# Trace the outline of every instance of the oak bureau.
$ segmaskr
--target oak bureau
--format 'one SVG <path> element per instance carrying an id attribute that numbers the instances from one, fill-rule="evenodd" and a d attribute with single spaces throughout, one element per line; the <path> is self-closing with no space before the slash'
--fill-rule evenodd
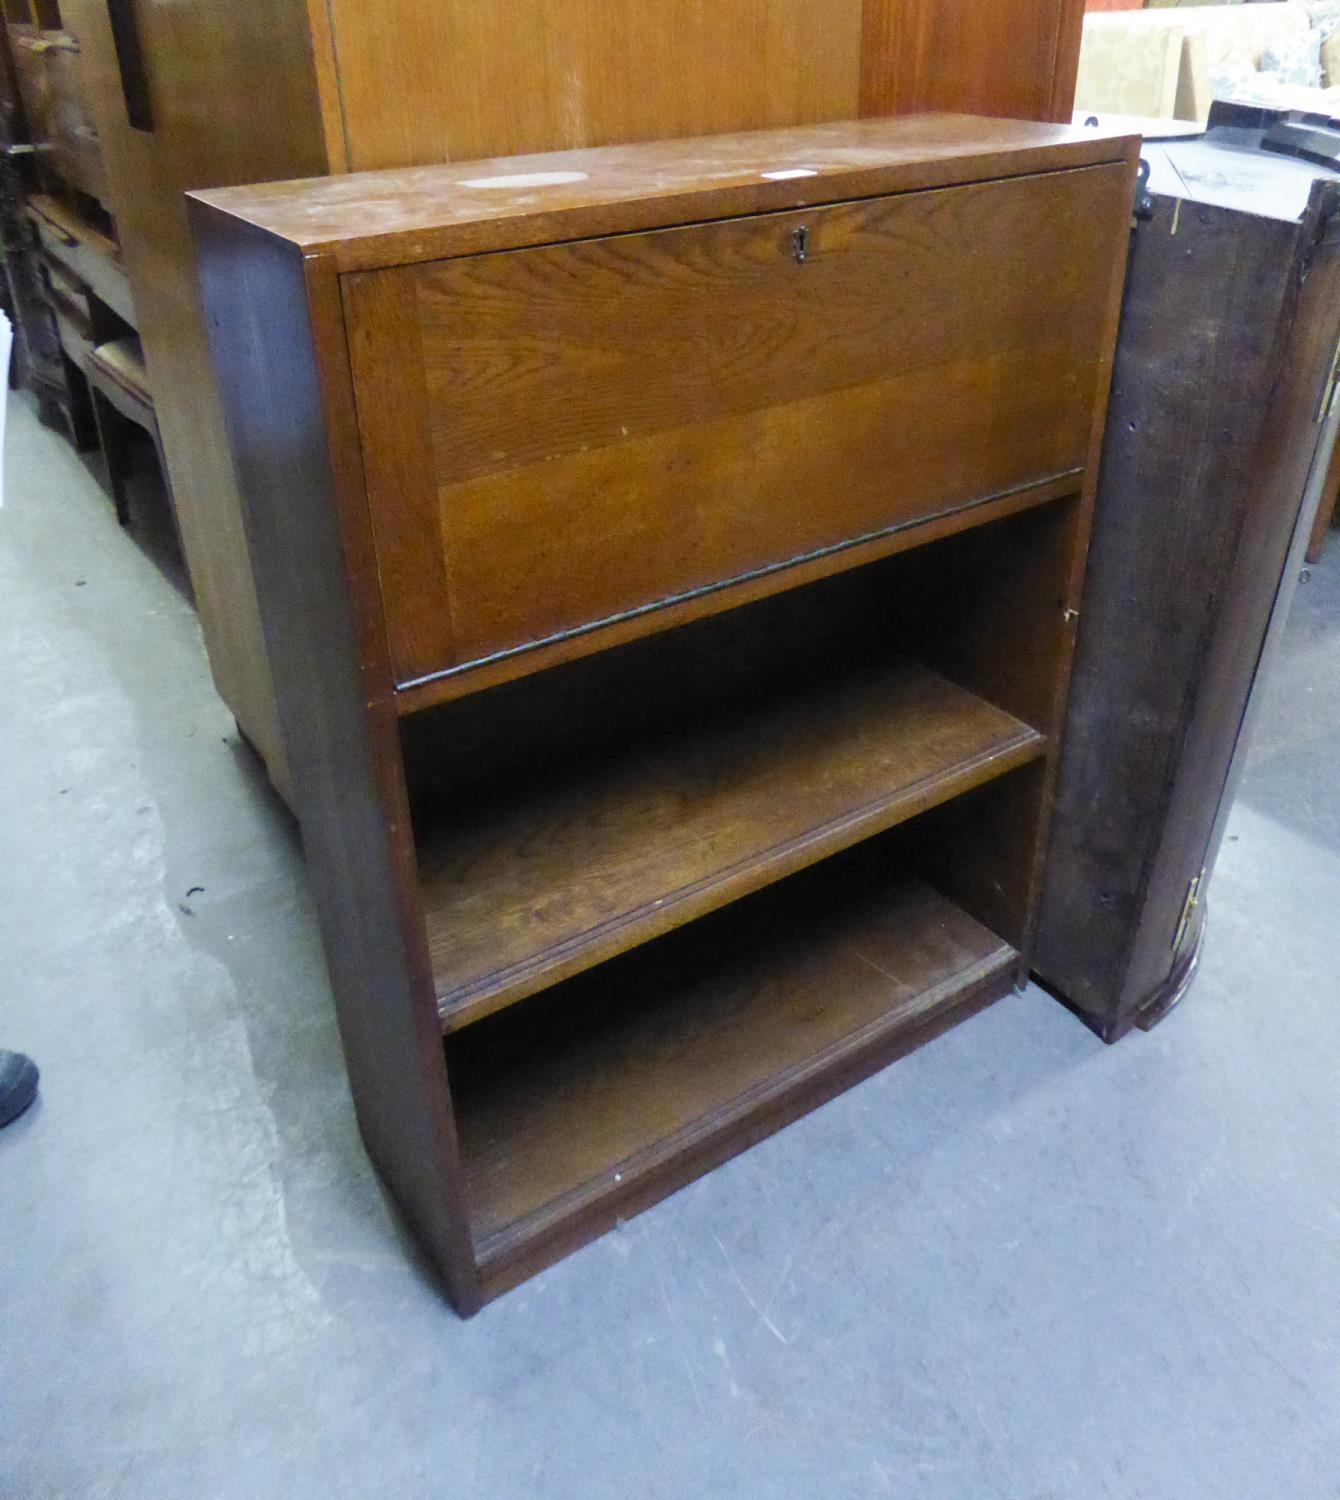
<path id="1" fill-rule="evenodd" d="M 920 115 L 201 192 L 191 204 L 201 281 L 358 1118 L 371 1155 L 464 1313 L 1009 990 L 1026 971 L 1121 291 L 1139 142 L 1055 125 Z"/>

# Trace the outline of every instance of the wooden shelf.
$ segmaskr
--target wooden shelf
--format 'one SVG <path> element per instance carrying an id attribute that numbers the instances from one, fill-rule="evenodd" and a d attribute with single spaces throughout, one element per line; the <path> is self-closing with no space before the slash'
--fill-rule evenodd
<path id="1" fill-rule="evenodd" d="M 761 710 L 756 703 L 605 760 L 587 761 L 482 802 L 452 809 L 434 828 L 419 830 L 421 891 L 444 1031 L 457 1029 L 777 880 L 1040 756 L 1045 740 L 1036 730 L 920 665 L 904 661 L 814 683 Z"/>
<path id="2" fill-rule="evenodd" d="M 894 859 L 883 841 L 824 865 L 567 984 L 563 989 L 448 1038 L 447 1047 L 477 1258 L 483 1273 L 507 1281 L 506 1265 L 563 1253 L 566 1235 L 586 1239 L 815 1105 L 1011 987 L 1017 953 L 929 886 L 889 869 Z"/>

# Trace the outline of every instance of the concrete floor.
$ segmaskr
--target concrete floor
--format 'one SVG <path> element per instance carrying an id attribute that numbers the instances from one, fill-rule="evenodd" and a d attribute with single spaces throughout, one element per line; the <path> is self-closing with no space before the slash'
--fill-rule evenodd
<path id="1" fill-rule="evenodd" d="M 78 459 L 12 401 L 7 506 L 0 514 L 0 1043 L 32 1051 L 44 1069 L 40 1104 L 0 1136 L 0 1492 L 7 1500 L 438 1497 L 1038 1497 L 1246 1500 L 1340 1495 L 1340 534 L 1304 589 L 1211 899 L 1209 951 L 1191 998 L 1159 1029 L 1108 1049 L 1038 990 L 1011 998 L 463 1323 L 449 1311 L 408 1246 L 358 1144 L 295 835 L 211 690 L 195 617 L 160 567 L 114 525 L 109 505 Z"/>

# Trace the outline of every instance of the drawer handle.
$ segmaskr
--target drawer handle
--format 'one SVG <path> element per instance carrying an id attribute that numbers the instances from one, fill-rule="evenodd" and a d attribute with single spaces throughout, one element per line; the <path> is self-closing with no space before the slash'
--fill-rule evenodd
<path id="1" fill-rule="evenodd" d="M 795 230 L 791 237 L 792 254 L 798 264 L 804 264 L 808 257 L 809 232 L 806 226 L 802 225 Z"/>
<path id="2" fill-rule="evenodd" d="M 145 69 L 139 28 L 133 0 L 107 0 L 108 10 L 128 123 L 137 130 L 153 132 L 153 121 L 147 75 Z"/>

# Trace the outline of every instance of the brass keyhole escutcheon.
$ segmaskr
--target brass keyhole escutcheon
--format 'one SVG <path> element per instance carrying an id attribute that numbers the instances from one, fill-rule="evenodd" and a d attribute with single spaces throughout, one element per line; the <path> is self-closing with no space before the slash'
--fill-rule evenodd
<path id="1" fill-rule="evenodd" d="M 791 237 L 791 247 L 794 258 L 798 264 L 804 264 L 808 257 L 808 250 L 809 232 L 806 226 L 802 225 L 795 230 Z"/>

